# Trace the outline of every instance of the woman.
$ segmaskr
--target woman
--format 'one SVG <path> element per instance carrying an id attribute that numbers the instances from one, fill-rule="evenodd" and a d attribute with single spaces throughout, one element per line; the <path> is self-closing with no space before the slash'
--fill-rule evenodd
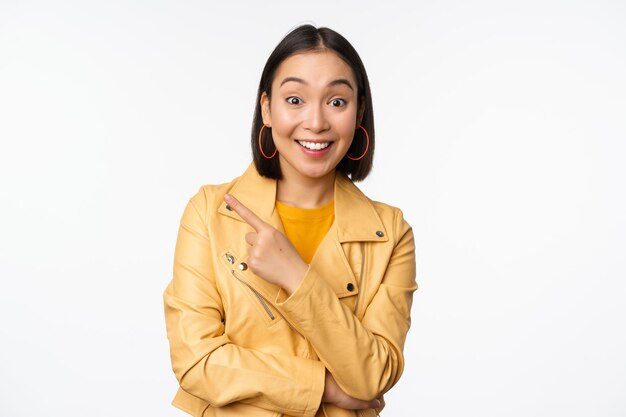
<path id="1" fill-rule="evenodd" d="M 383 396 L 399 379 L 404 366 L 403 346 L 410 323 L 410 311 L 415 284 L 414 234 L 398 209 L 369 199 L 352 183 L 367 177 L 373 163 L 374 129 L 369 82 L 360 57 L 346 39 L 330 29 L 307 25 L 296 28 L 279 43 L 266 63 L 259 86 L 252 136 L 253 161 L 242 176 L 225 185 L 204 185 L 188 202 L 182 217 L 175 252 L 173 279 L 164 292 L 165 313 L 173 369 L 181 386 L 172 404 L 195 416 L 374 416 L 384 407 Z"/>

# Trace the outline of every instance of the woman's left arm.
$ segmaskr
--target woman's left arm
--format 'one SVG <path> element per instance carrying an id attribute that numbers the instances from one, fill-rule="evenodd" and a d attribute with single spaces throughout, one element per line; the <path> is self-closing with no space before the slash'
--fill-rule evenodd
<path id="1" fill-rule="evenodd" d="M 394 226 L 395 245 L 383 278 L 361 321 L 354 314 L 348 307 L 338 299 L 334 291 L 313 267 L 309 267 L 299 287 L 287 298 L 277 300 L 276 306 L 297 331 L 311 342 L 318 356 L 343 390 L 350 396 L 365 400 L 378 398 L 387 391 L 399 380 L 404 368 L 403 347 L 411 321 L 410 316 L 413 294 L 416 289 L 415 243 L 412 229 L 403 218 L 401 211 L 397 210 Z"/>

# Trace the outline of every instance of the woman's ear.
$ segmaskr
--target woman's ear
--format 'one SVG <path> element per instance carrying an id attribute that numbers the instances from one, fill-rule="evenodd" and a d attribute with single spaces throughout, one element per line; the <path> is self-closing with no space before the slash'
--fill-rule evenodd
<path id="1" fill-rule="evenodd" d="M 365 97 L 361 97 L 360 104 L 357 114 L 357 126 L 362 124 L 362 121 L 365 109 Z"/>
<path id="2" fill-rule="evenodd" d="M 270 101 L 270 100 L 266 92 L 262 92 L 260 102 L 261 109 L 263 122 L 265 126 L 271 127 Z"/>

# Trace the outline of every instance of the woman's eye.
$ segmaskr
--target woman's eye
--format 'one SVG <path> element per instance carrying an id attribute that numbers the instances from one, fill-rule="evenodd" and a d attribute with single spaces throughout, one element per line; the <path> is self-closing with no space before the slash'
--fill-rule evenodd
<path id="1" fill-rule="evenodd" d="M 341 107 L 345 105 L 346 103 L 346 101 L 342 99 L 336 98 L 337 99 L 332 99 L 330 102 L 331 106 L 337 107 Z"/>
<path id="2" fill-rule="evenodd" d="M 287 102 L 290 104 L 295 105 L 301 104 L 301 100 L 297 97 L 293 96 L 287 98 Z"/>

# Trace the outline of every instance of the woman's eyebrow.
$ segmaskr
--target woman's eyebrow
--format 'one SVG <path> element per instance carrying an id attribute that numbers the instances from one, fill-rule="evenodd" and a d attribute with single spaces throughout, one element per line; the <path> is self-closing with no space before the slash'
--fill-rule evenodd
<path id="1" fill-rule="evenodd" d="M 296 77 L 285 77 L 287 78 L 283 79 L 279 87 L 283 85 L 288 82 L 296 82 L 300 83 L 304 85 L 308 85 L 308 82 L 300 78 Z M 354 90 L 352 86 L 348 80 L 344 79 L 338 79 L 331 81 L 328 85 L 329 87 L 343 84 L 347 86 L 352 90 Z"/>
<path id="2" fill-rule="evenodd" d="M 338 80 L 331 81 L 329 84 L 329 86 L 339 85 L 343 84 L 347 86 L 352 90 L 354 90 L 352 86 L 348 80 L 344 79 L 336 79 Z"/>

